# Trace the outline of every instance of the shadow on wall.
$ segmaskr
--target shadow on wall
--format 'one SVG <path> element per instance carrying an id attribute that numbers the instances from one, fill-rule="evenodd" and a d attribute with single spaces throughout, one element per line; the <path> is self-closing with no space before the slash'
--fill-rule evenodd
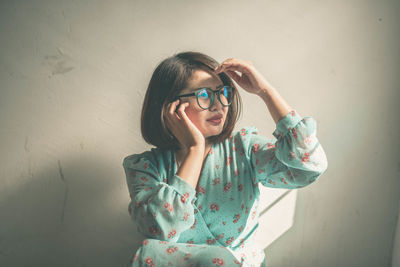
<path id="1" fill-rule="evenodd" d="M 34 173 L 24 174 L 17 178 L 21 182 L 12 189 L 8 189 L 0 198 L 1 221 L 0 226 L 0 266 L 125 266 L 139 246 L 144 237 L 137 233 L 135 226 L 130 220 L 128 212 L 129 194 L 126 187 L 125 176 L 121 165 L 121 173 L 117 176 L 109 167 L 109 163 L 100 159 L 78 157 L 81 158 L 55 160 L 51 167 Z"/>

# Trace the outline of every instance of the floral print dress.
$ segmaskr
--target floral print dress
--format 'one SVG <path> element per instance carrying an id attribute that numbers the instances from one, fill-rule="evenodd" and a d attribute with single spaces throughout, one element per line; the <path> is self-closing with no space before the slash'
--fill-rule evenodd
<path id="1" fill-rule="evenodd" d="M 138 230 L 147 237 L 130 259 L 126 266 L 267 266 L 264 250 L 253 241 L 258 225 L 259 183 L 267 187 L 293 189 L 302 188 L 316 181 L 328 167 L 326 155 L 316 136 L 316 122 L 310 115 L 303 118 L 293 109 L 285 117 L 278 121 L 274 133 L 275 139 L 271 139 L 258 134 L 258 129 L 252 126 L 242 128 L 222 142 L 213 145 L 206 156 L 196 189 L 177 175 L 177 166 L 174 151 L 156 148 L 124 158 L 123 165 L 131 200 L 128 206 L 128 211 Z"/>

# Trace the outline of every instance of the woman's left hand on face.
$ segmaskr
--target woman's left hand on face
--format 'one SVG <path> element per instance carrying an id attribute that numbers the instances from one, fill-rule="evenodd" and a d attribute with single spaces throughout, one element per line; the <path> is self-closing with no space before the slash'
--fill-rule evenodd
<path id="1" fill-rule="evenodd" d="M 272 87 L 259 71 L 255 69 L 254 65 L 249 61 L 242 60 L 233 58 L 229 58 L 224 61 L 216 67 L 215 72 L 217 74 L 221 72 L 225 72 L 228 75 L 241 87 L 245 90 L 250 93 L 257 94 L 261 93 L 263 89 L 264 90 Z M 239 72 L 240 74 L 236 73 Z"/>

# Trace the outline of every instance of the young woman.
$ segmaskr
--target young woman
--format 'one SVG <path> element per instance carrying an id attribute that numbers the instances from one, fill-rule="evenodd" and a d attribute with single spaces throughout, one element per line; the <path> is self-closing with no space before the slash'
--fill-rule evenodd
<path id="1" fill-rule="evenodd" d="M 128 210 L 132 218 L 137 224 L 137 229 L 147 237 L 131 259 L 129 266 L 266 266 L 264 251 L 253 240 L 258 224 L 259 183 L 266 187 L 296 189 L 312 184 L 327 168 L 327 158 L 316 136 L 316 121 L 310 116 L 302 117 L 290 107 L 249 61 L 231 58 L 219 63 L 212 58 L 199 52 L 182 52 L 163 60 L 156 68 L 151 78 L 144 101 L 141 117 L 141 129 L 144 140 L 155 147 L 140 154 L 132 154 L 123 159 L 123 164 L 131 199 Z M 238 89 L 232 79 L 246 92 L 257 95 L 263 99 L 276 124 L 273 134 L 277 139 L 272 139 L 259 135 L 257 127 L 247 126 L 237 131 L 233 130 L 241 112 L 241 100 Z"/>

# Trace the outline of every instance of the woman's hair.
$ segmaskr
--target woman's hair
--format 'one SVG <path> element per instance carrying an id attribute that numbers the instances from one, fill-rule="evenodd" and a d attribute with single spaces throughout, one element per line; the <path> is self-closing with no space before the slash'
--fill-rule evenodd
<path id="1" fill-rule="evenodd" d="M 179 53 L 165 59 L 157 66 L 152 76 L 148 86 L 142 108 L 141 117 L 141 132 L 143 137 L 146 142 L 162 149 L 172 149 L 177 150 L 179 147 L 179 142 L 168 130 L 164 120 L 164 113 L 167 112 L 167 106 L 187 85 L 187 83 L 195 70 L 201 70 L 213 72 L 218 63 L 216 60 L 204 54 L 197 52 L 188 51 Z M 222 72 L 218 74 L 223 84 L 234 87 L 232 103 L 228 108 L 227 118 L 222 131 L 219 135 L 208 138 L 211 143 L 221 142 L 230 136 L 242 112 L 242 101 L 238 91 L 231 79 L 227 74 Z"/>

